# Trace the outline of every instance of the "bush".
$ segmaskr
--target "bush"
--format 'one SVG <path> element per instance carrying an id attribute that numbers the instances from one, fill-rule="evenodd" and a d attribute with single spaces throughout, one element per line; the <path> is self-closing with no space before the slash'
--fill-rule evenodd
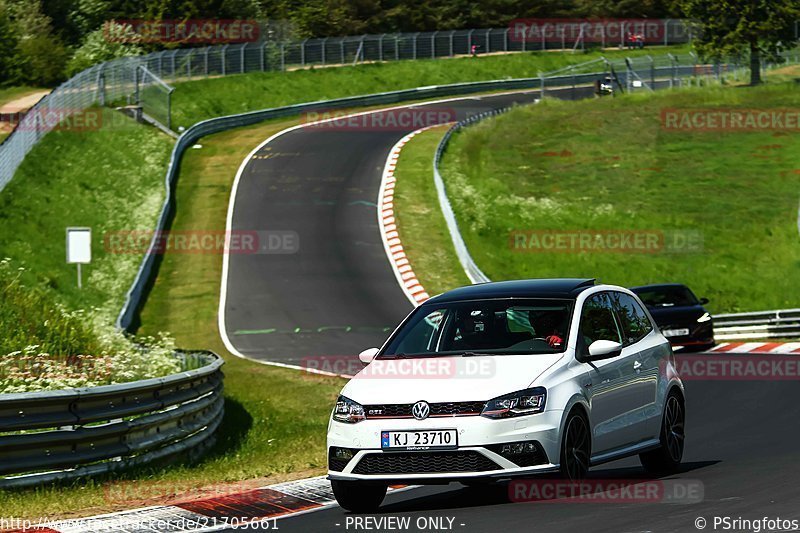
<path id="1" fill-rule="evenodd" d="M 14 268 L 8 258 L 0 261 L 0 294 L 3 304 L 0 308 L 0 354 L 5 354 L 0 361 L 0 393 L 24 392 L 95 386 L 165 376 L 181 370 L 180 360 L 174 356 L 174 344 L 169 337 L 133 339 L 105 325 L 84 310 L 69 311 L 55 301 L 51 294 L 42 288 L 25 286 L 21 282 L 22 268 Z"/>

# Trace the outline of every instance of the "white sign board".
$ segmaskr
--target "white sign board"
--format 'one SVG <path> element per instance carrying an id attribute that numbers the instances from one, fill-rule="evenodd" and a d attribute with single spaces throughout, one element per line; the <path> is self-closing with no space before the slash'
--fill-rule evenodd
<path id="1" fill-rule="evenodd" d="M 72 264 L 87 264 L 91 262 L 91 228 L 84 228 L 73 227 L 66 230 L 67 240 L 66 244 L 67 256 L 67 263 Z"/>

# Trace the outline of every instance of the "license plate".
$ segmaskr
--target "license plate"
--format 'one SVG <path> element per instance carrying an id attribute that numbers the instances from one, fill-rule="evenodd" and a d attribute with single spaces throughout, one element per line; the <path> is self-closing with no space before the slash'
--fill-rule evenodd
<path id="1" fill-rule="evenodd" d="M 381 431 L 381 448 L 385 450 L 405 450 L 409 451 L 420 450 L 447 449 L 453 449 L 457 447 L 457 430 L 453 429 L 446 430 L 401 431 Z"/>
<path id="2" fill-rule="evenodd" d="M 689 334 L 689 330 L 690 329 L 687 328 L 683 329 L 663 330 L 662 332 L 665 337 L 671 337 L 684 336 Z"/>

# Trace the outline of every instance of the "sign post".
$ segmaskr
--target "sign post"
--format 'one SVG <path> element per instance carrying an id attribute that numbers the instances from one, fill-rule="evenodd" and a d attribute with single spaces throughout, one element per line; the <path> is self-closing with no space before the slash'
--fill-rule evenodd
<path id="1" fill-rule="evenodd" d="M 81 265 L 91 263 L 91 228 L 83 227 L 68 227 L 66 230 L 66 242 L 67 264 L 77 264 L 78 288 L 82 290 L 82 280 Z"/>

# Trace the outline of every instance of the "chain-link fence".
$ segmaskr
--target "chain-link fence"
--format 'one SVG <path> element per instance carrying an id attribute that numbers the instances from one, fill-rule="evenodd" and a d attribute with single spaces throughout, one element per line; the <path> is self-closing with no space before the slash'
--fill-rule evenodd
<path id="1" fill-rule="evenodd" d="M 171 83 L 199 78 L 265 71 L 282 71 L 321 65 L 346 65 L 361 62 L 450 57 L 461 55 L 532 51 L 558 48 L 573 49 L 589 46 L 625 46 L 626 31 L 623 25 L 618 37 L 601 35 L 600 41 L 586 42 L 582 34 L 575 38 L 564 33 L 544 36 L 539 40 L 514 38 L 511 28 L 463 30 L 374 35 L 294 41 L 270 41 L 168 50 L 135 57 L 123 58 L 96 65 L 80 73 L 60 86 L 28 112 L 11 135 L 0 146 L 0 191 L 5 187 L 24 158 L 42 136 L 60 125 L 59 118 L 63 120 L 93 105 L 136 104 L 157 123 L 170 128 Z M 692 39 L 691 25 L 680 20 L 663 21 L 663 34 L 658 42 L 648 41 L 648 45 L 685 43 Z"/>

